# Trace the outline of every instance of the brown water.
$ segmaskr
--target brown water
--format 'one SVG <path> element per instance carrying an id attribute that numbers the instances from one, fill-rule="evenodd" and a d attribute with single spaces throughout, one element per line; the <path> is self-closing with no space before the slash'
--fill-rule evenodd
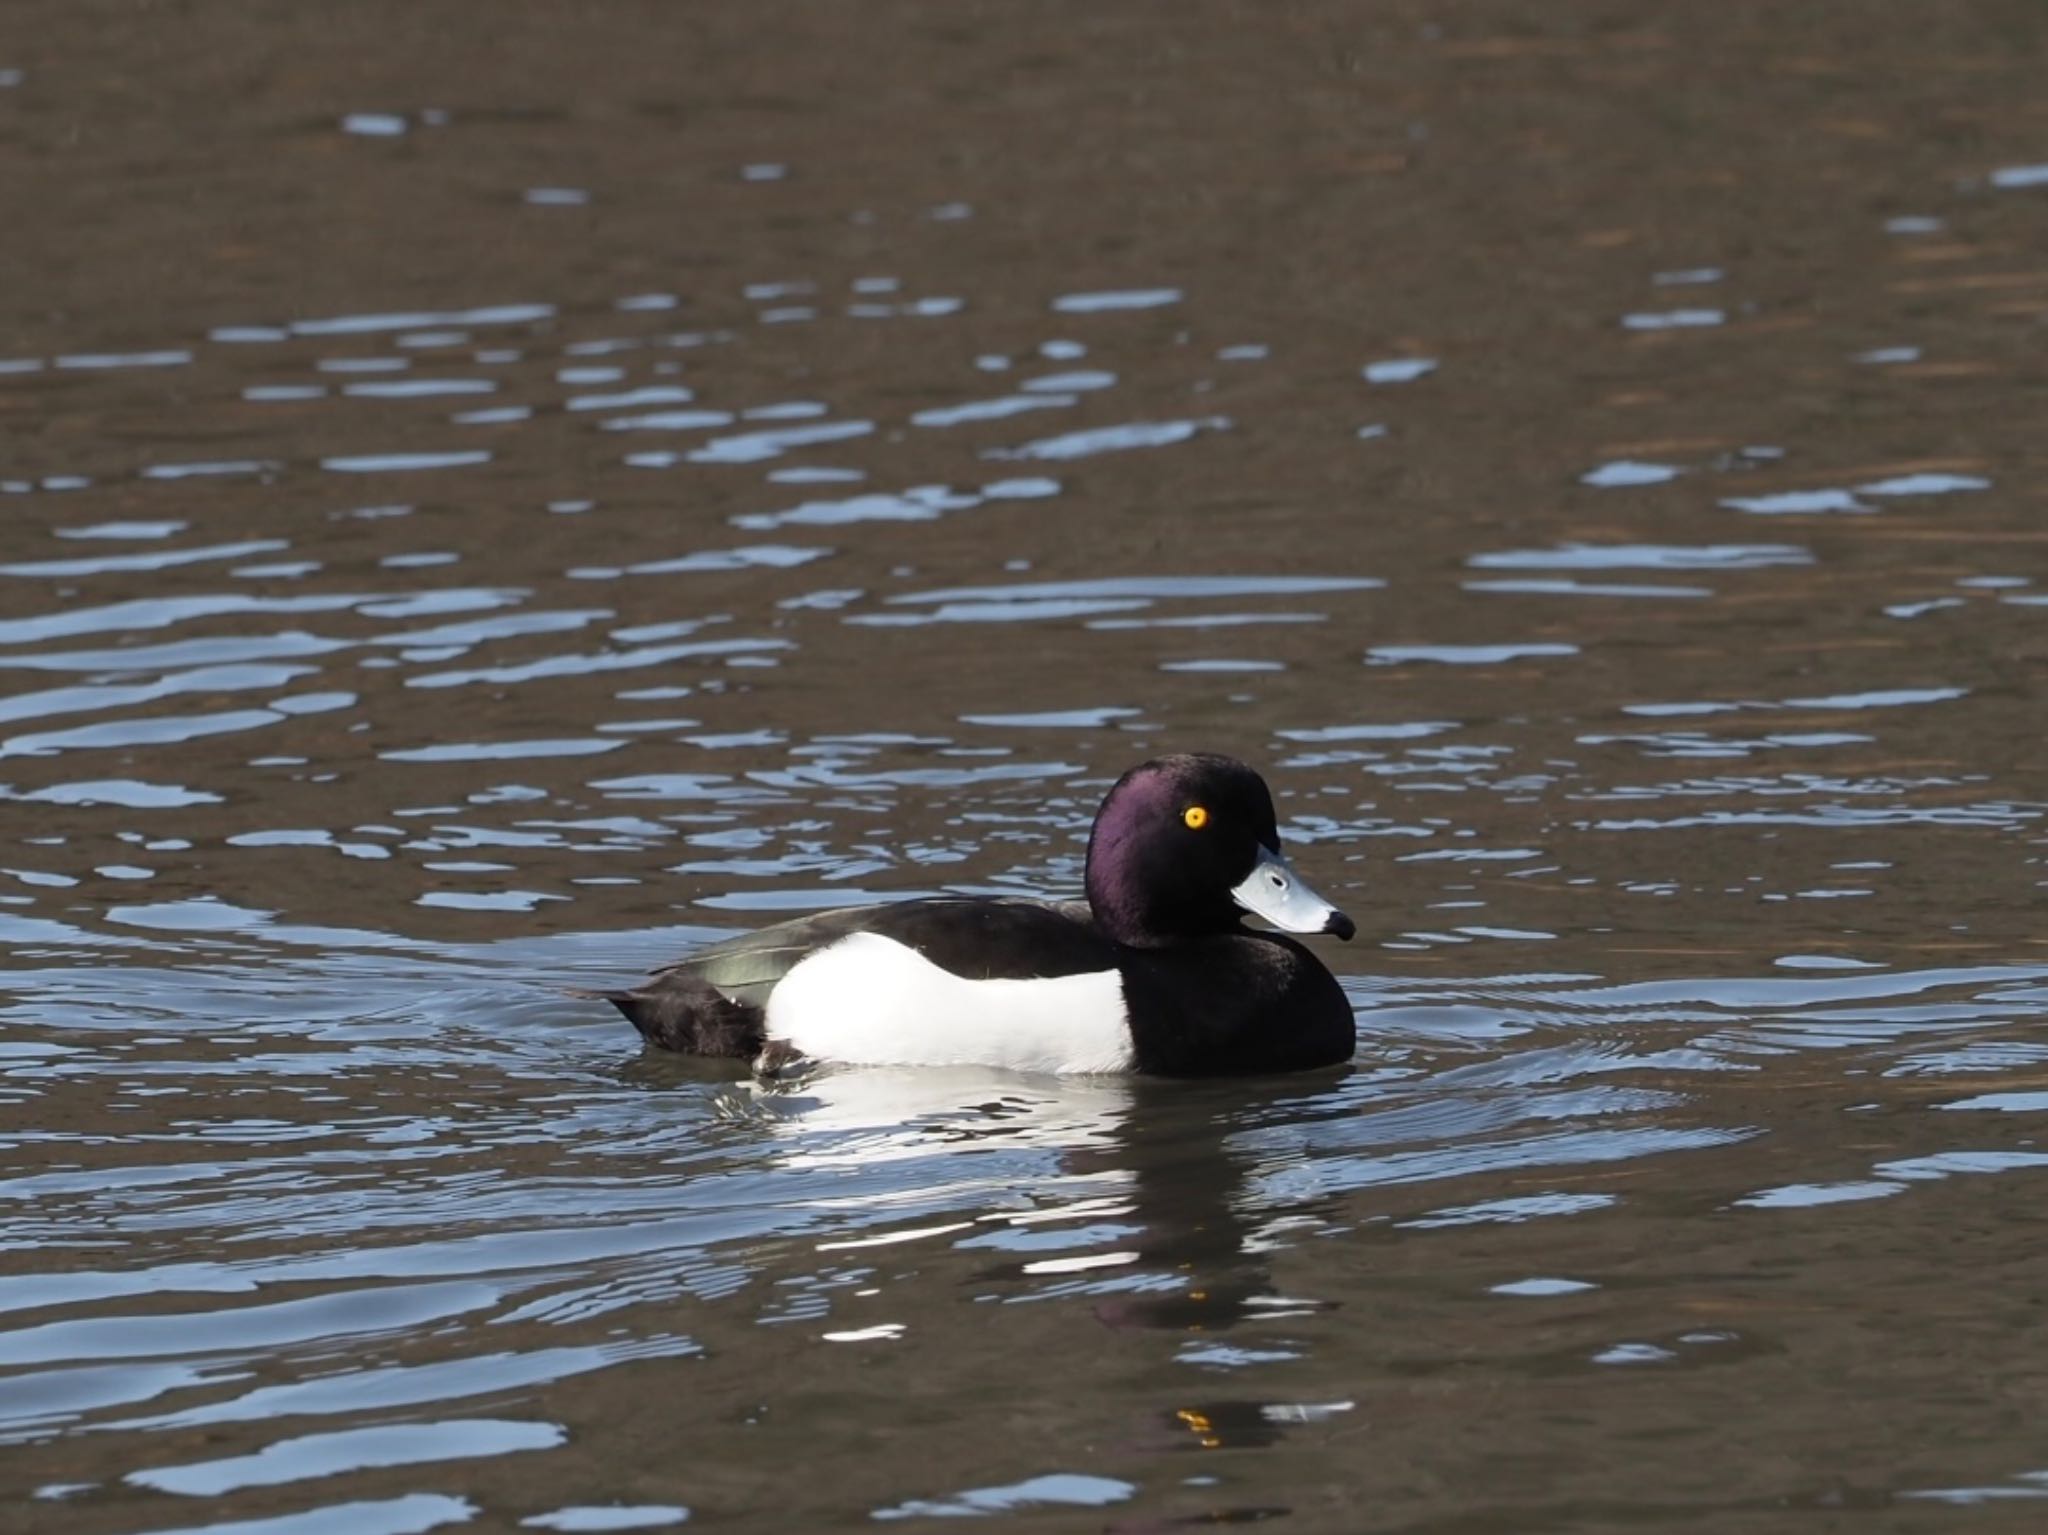
<path id="1" fill-rule="evenodd" d="M 381 1535 L 433 1529 L 822 1528 L 984 1515 L 1003 1527 L 1139 1532 L 1257 1519 L 1304 1531 L 2036 1529 L 2047 1510 L 2048 1078 L 2041 674 L 2048 647 L 2048 24 L 2038 6 L 1561 7 L 499 4 L 328 7 L 15 5 L 0 33 L 0 911 L 5 1225 L 0 1225 L 0 1488 L 8 1531 Z M 713 933 L 798 910 L 940 890 L 1070 893 L 1099 793 L 1132 760 L 1169 748 L 1232 751 L 1267 770 L 1300 865 L 1361 920 L 1358 944 L 1327 947 L 1359 1009 L 1355 1064 L 1300 1080 L 1203 1086 L 847 1071 L 772 1090 L 637 1049 L 618 1021 L 558 988 L 628 977 Z"/>

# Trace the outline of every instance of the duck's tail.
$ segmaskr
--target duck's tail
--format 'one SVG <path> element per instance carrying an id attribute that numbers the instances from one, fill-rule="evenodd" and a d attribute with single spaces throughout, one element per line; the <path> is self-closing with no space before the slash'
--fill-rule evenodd
<path id="1" fill-rule="evenodd" d="M 765 1016 L 762 1009 L 732 1000 L 706 981 L 685 972 L 669 971 L 643 987 L 612 990 L 571 988 L 570 995 L 611 1002 L 648 1043 L 663 1049 L 701 1055 L 752 1059 L 760 1054 L 765 1043 Z"/>

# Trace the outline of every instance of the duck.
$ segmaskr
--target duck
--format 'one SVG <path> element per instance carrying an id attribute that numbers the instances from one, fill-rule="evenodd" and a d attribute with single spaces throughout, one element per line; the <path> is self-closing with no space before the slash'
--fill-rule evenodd
<path id="1" fill-rule="evenodd" d="M 979 1067 L 1030 1073 L 1206 1077 L 1291 1072 L 1341 1064 L 1355 1052 L 1355 1016 L 1335 976 L 1295 934 L 1353 938 L 1355 922 L 1306 884 L 1282 852 L 1270 790 L 1256 770 L 1226 755 L 1178 754 L 1149 759 L 1121 774 L 1102 801 L 1088 838 L 1083 900 L 942 896 L 826 911 L 723 940 L 657 970 L 632 988 L 583 993 L 613 1003 L 650 1046 L 699 1056 L 740 1058 L 765 1077 L 812 1065 Z M 1279 931 L 1246 928 L 1252 915 Z"/>

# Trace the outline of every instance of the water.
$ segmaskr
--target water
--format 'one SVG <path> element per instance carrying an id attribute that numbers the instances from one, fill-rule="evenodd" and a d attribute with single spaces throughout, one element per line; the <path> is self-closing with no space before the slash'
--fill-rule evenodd
<path id="1" fill-rule="evenodd" d="M 2018 5 L 1901 18 L 1827 6 L 1776 19 L 1299 7 L 1276 17 L 883 7 L 666 8 L 583 19 L 508 3 L 491 15 L 51 13 L 0 59 L 9 205 L 37 212 L 6 246 L 0 482 L 0 1053 L 0 1450 L 10 1529 L 106 1534 L 840 1526 L 949 1518 L 1120 1532 L 1261 1519 L 1299 1530 L 2034 1529 L 2048 1482 L 2037 1404 L 2043 1089 L 2043 538 L 2041 18 Z M 714 1065 L 642 1056 L 609 1011 L 567 997 L 778 914 L 934 891 L 1070 893 L 1095 801 L 1131 761 L 1198 747 L 1260 764 L 1303 872 L 1360 919 L 1360 942 L 1326 949 L 1359 1010 L 1355 1063 L 1301 1080 L 1196 1085 L 856 1071 L 761 1087 Z"/>

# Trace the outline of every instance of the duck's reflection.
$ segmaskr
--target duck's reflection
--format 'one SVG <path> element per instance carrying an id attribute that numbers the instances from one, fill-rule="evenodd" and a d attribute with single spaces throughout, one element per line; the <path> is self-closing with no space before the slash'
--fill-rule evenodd
<path id="1" fill-rule="evenodd" d="M 1277 1158 L 1299 1158 L 1298 1127 L 1357 1108 L 1347 1094 L 1348 1072 L 1213 1083 L 1127 1078 L 1031 1078 L 982 1072 L 840 1070 L 789 1083 L 752 1085 L 746 1090 L 785 1143 L 778 1160 L 790 1168 L 867 1168 L 926 1160 L 919 1177 L 928 1191 L 936 1172 L 959 1200 L 950 1218 L 828 1245 L 856 1247 L 934 1238 L 980 1258 L 964 1281 L 981 1297 L 1012 1302 L 1083 1300 L 1095 1324 L 1117 1329 L 1154 1329 L 1183 1337 L 1177 1356 L 1191 1365 L 1259 1363 L 1271 1356 L 1270 1345 L 1224 1341 L 1239 1324 L 1328 1310 L 1336 1303 L 1275 1292 L 1270 1255 L 1293 1240 L 1307 1239 L 1330 1215 L 1316 1201 L 1290 1197 L 1283 1210 L 1263 1206 L 1257 1190 Z M 1181 1400 L 1161 1411 L 1148 1435 L 1193 1448 L 1270 1444 L 1290 1425 L 1275 1403 L 1241 1399 Z M 971 1147 L 1004 1153 L 988 1160 L 1004 1174 L 984 1181 L 980 1158 L 950 1154 Z"/>
<path id="2" fill-rule="evenodd" d="M 1050 1078 L 967 1070 L 841 1068 L 787 1082 L 742 1084 L 736 1113 L 752 1113 L 783 1142 L 776 1160 L 787 1168 L 874 1167 L 893 1162 L 930 1162 L 936 1151 L 970 1146 L 1006 1152 L 1003 1177 L 986 1179 L 975 1161 L 944 1158 L 945 1184 L 957 1193 L 985 1185 L 994 1205 L 968 1217 L 988 1231 L 955 1246 L 1006 1255 L 974 1273 L 1022 1300 L 1052 1280 L 1119 1269 L 1096 1313 L 1112 1325 L 1223 1330 L 1255 1312 L 1270 1315 L 1275 1305 L 1266 1255 L 1275 1245 L 1273 1213 L 1258 1208 L 1252 1181 L 1276 1153 L 1250 1145 L 1245 1132 L 1280 1119 L 1293 1125 L 1347 1111 L 1343 1074 L 1215 1083 L 1100 1077 Z M 1285 1224 L 1312 1228 L 1323 1214 L 1313 1203 L 1290 1199 Z M 1026 1187 L 1015 1180 L 1026 1167 L 1045 1176 Z M 1290 1311 L 1314 1306 L 1312 1301 L 1287 1300 Z"/>

